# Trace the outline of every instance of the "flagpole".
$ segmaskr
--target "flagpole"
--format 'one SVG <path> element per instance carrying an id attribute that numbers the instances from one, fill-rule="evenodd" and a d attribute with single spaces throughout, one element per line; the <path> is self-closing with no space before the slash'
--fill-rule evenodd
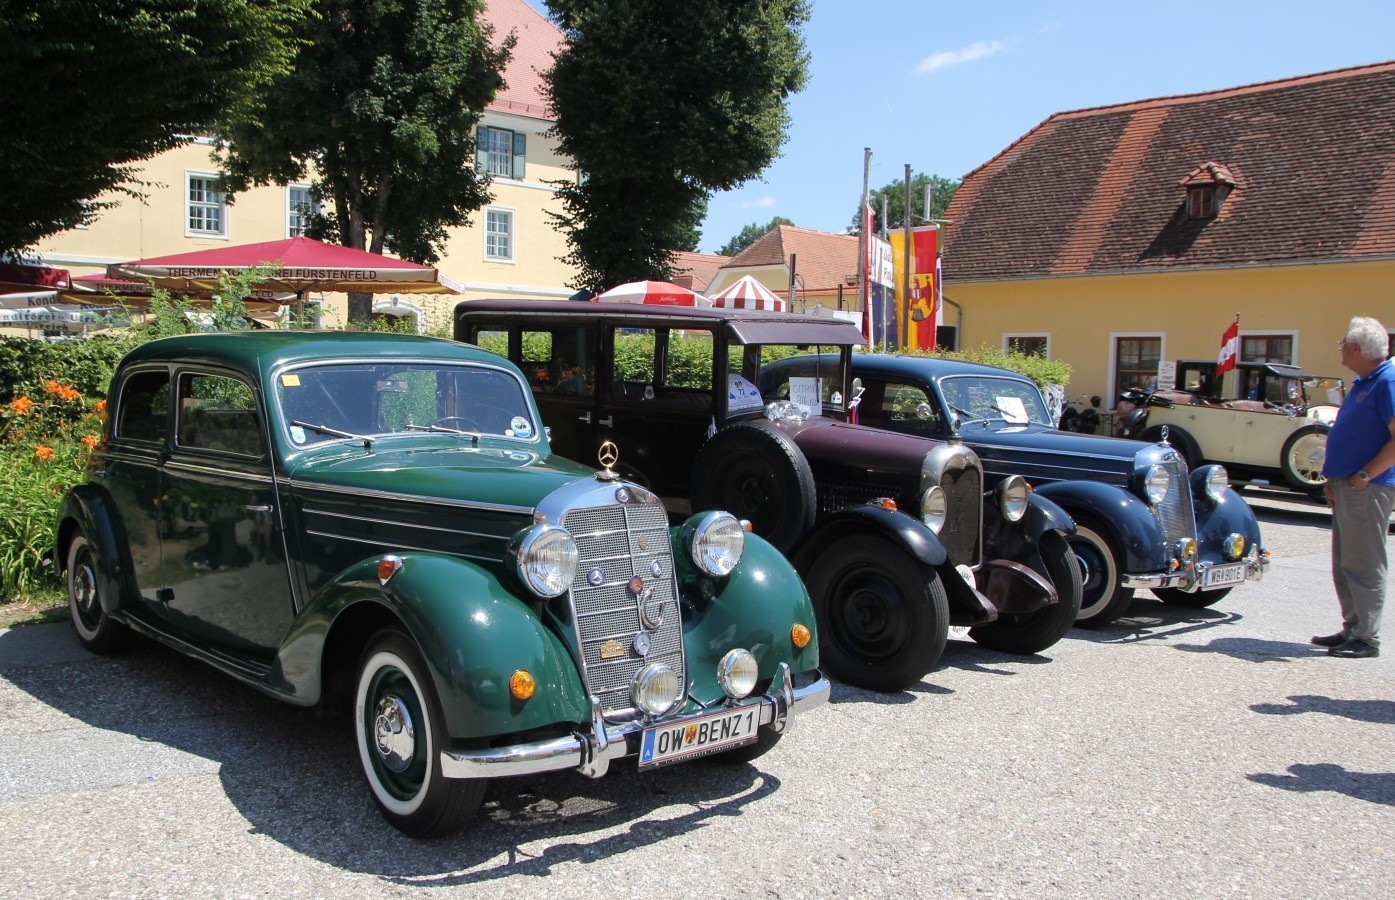
<path id="1" fill-rule="evenodd" d="M 864 164 L 862 193 L 859 219 L 862 224 L 859 230 L 859 248 L 858 267 L 864 329 L 868 352 L 872 351 L 873 327 L 870 306 L 871 293 L 870 288 L 870 276 L 867 263 L 871 237 L 869 233 L 869 223 L 866 215 L 870 197 L 870 169 L 872 150 L 864 147 Z"/>

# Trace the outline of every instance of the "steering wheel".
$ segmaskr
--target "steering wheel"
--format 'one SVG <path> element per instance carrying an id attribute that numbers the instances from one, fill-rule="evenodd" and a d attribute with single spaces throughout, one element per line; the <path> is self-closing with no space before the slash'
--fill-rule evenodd
<path id="1" fill-rule="evenodd" d="M 483 430 L 477 422 L 471 418 L 459 416 L 447 416 L 438 419 L 432 422 L 432 426 L 438 426 L 457 429 L 458 430 L 476 432 L 482 432 Z"/>

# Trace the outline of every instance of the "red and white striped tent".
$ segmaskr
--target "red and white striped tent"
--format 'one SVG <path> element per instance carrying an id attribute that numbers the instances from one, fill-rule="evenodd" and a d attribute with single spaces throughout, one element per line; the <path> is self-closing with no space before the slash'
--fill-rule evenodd
<path id="1" fill-rule="evenodd" d="M 626 283 L 613 287 L 592 298 L 596 302 L 614 302 L 706 308 L 711 305 L 710 301 L 702 295 L 671 282 L 647 280 Z"/>
<path id="2" fill-rule="evenodd" d="M 712 296 L 711 301 L 713 307 L 765 310 L 783 312 L 787 309 L 785 301 L 751 276 L 747 274 L 729 287 Z"/>

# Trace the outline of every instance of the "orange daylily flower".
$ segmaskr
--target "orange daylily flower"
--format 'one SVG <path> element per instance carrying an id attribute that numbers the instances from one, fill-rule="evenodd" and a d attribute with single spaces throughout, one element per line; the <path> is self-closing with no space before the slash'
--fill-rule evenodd
<path id="1" fill-rule="evenodd" d="M 11 401 L 9 405 L 10 412 L 20 415 L 24 415 L 28 413 L 34 405 L 32 400 L 25 396 L 20 396 Z"/>
<path id="2" fill-rule="evenodd" d="M 81 442 L 89 451 L 93 449 L 98 442 L 96 437 L 88 435 L 81 436 Z"/>
<path id="3" fill-rule="evenodd" d="M 94 411 L 99 414 L 103 413 L 106 408 L 106 399 L 99 399 L 94 407 Z"/>
<path id="4" fill-rule="evenodd" d="M 70 402 L 77 399 L 81 396 L 80 392 L 74 388 L 65 386 L 60 389 L 59 396 L 64 400 Z"/>
<path id="5" fill-rule="evenodd" d="M 46 462 L 52 460 L 55 456 L 55 450 L 49 446 L 40 445 L 36 450 L 35 455 L 38 460 Z"/>
<path id="6" fill-rule="evenodd" d="M 59 394 L 63 388 L 57 381 L 49 381 L 45 383 L 45 391 L 50 394 Z"/>

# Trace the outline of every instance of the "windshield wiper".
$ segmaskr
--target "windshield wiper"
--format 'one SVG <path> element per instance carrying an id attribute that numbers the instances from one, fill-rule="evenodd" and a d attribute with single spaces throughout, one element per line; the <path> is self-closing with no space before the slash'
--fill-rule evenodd
<path id="1" fill-rule="evenodd" d="M 439 433 L 446 433 L 470 437 L 474 446 L 478 446 L 482 432 L 451 428 L 432 423 L 427 425 L 406 424 L 403 428 L 410 431 L 423 431 Z"/>
<path id="2" fill-rule="evenodd" d="M 291 425 L 310 429 L 316 432 L 329 435 L 363 442 L 364 448 L 371 448 L 373 438 L 366 436 L 344 431 L 319 424 L 311 423 L 299 420 L 292 420 Z"/>
<path id="3" fill-rule="evenodd" d="M 951 405 L 951 410 L 960 416 L 966 419 L 986 425 L 990 421 L 985 417 L 976 415 L 960 407 Z M 998 410 L 994 407 L 995 411 L 1002 412 Z"/>

